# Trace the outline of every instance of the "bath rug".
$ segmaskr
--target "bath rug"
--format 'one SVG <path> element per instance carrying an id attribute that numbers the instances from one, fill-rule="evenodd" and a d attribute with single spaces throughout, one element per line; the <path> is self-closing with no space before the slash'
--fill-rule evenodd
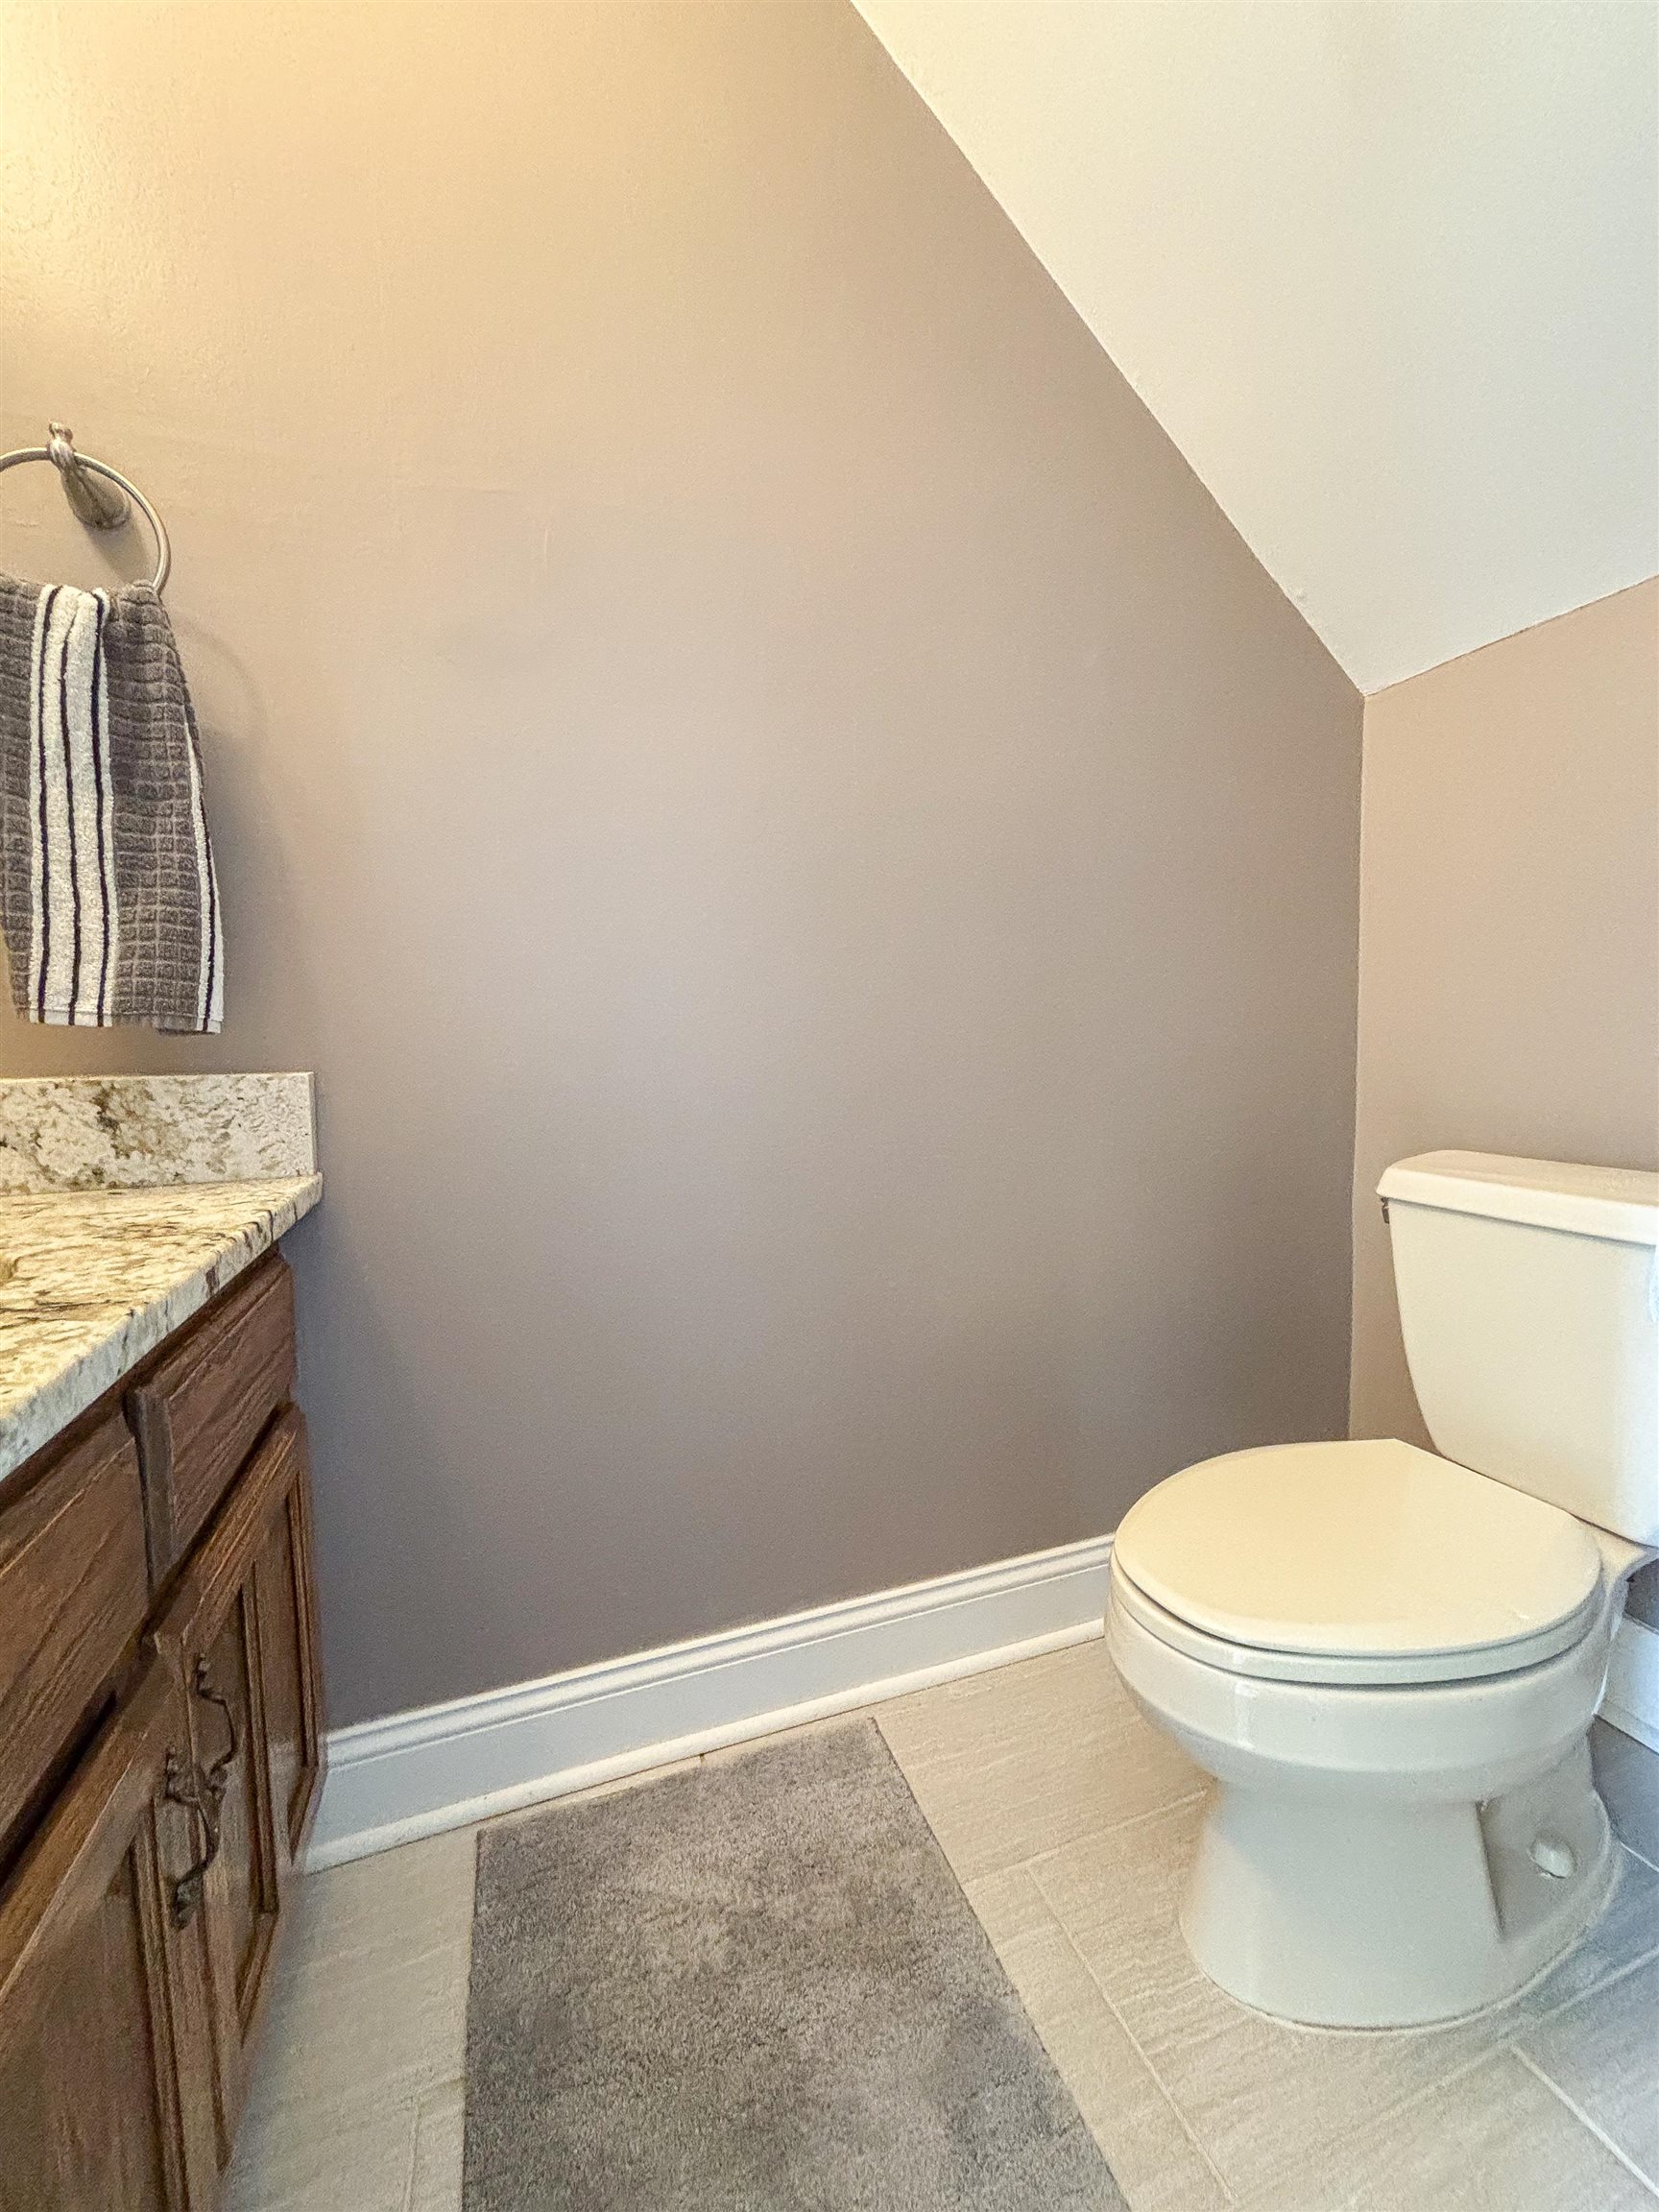
<path id="1" fill-rule="evenodd" d="M 874 1722 L 863 1720 L 784 1739 L 610 1796 L 554 1806 L 481 1834 L 467 2037 L 464 2212 L 1124 2212 L 1111 2172 L 1044 2049 Z"/>

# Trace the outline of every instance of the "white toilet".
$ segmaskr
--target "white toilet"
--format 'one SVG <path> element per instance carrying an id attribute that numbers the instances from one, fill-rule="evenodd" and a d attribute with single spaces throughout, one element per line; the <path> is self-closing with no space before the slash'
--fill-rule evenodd
<path id="1" fill-rule="evenodd" d="M 1630 1576 L 1659 1542 L 1659 1175 L 1443 1151 L 1398 1163 L 1382 1179 L 1407 1356 L 1426 1423 L 1443 1457 L 1398 1441 L 1298 1444 L 1236 1453 L 1182 1470 L 1139 1500 L 1114 1541 L 1107 1623 L 1109 1651 L 1137 1702 L 1216 1780 L 1180 1913 L 1196 1962 L 1223 1988 L 1264 2012 L 1310 2024 L 1378 2028 L 1448 2019 L 1497 2002 L 1541 1972 L 1597 1918 L 1612 1887 L 1614 1853 L 1586 1743 Z"/>

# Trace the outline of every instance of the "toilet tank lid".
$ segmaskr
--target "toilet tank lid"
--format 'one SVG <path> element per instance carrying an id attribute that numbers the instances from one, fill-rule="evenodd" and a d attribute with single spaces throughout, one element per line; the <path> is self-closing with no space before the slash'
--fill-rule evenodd
<path id="1" fill-rule="evenodd" d="M 1650 1246 L 1659 1245 L 1659 1173 L 1445 1149 L 1409 1158 L 1388 1166 L 1378 1185 L 1378 1195 L 1384 1200 L 1555 1229 L 1592 1238 Z"/>

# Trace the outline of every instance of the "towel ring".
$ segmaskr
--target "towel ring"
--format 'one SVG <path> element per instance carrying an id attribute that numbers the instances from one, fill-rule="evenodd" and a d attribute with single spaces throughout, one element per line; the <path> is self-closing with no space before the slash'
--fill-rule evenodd
<path id="1" fill-rule="evenodd" d="M 89 529 L 108 530 L 118 528 L 130 518 L 130 503 L 136 506 L 148 522 L 156 541 L 157 560 L 152 586 L 159 597 L 171 570 L 171 549 L 167 531 L 156 510 L 135 485 L 110 465 L 76 450 L 69 427 L 55 421 L 49 424 L 49 442 L 45 446 L 16 449 L 0 455 L 0 471 L 30 462 L 50 462 L 57 469 L 68 504 L 79 520 Z"/>

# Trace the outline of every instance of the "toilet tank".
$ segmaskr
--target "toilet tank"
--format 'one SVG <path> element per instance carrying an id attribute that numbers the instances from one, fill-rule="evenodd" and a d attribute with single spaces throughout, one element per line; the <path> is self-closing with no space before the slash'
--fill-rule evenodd
<path id="1" fill-rule="evenodd" d="M 1397 1297 L 1407 1361 L 1425 1422 L 1440 1454 L 1641 1545 L 1659 1544 L 1659 1174 L 1445 1150 L 1407 1159 L 1388 1168 L 1378 1186 L 1391 1236 Z"/>

